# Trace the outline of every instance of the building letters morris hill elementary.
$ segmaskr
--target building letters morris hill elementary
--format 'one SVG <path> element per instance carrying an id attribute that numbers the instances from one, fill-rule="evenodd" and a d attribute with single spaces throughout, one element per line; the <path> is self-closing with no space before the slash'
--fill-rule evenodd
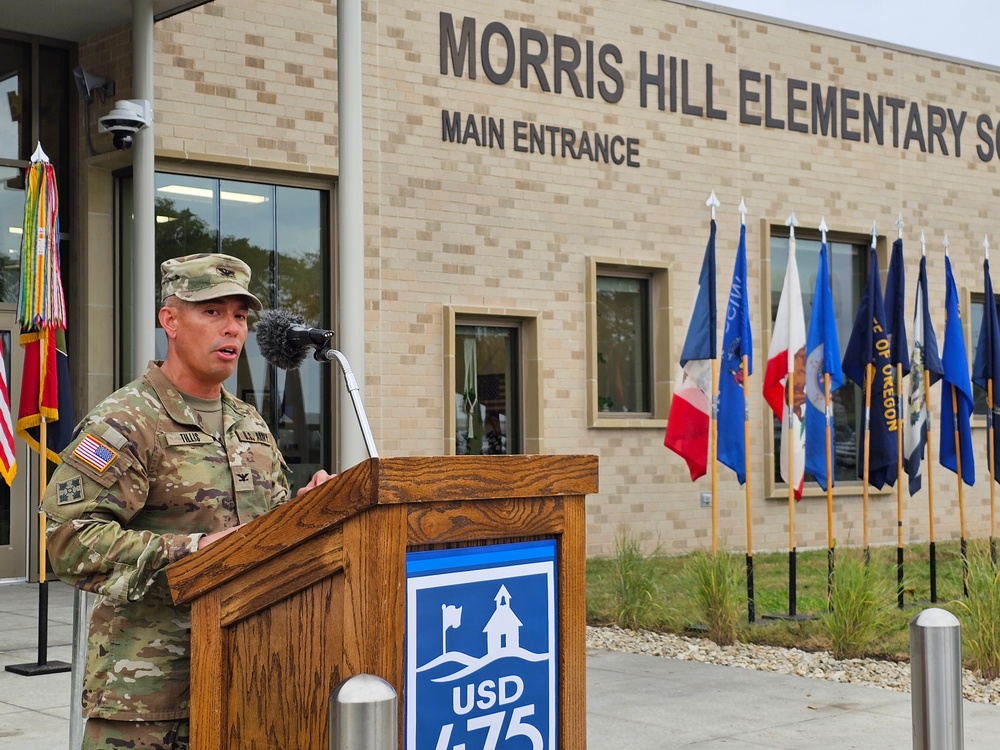
<path id="1" fill-rule="evenodd" d="M 131 379 L 136 290 L 154 290 L 157 278 L 135 287 L 132 190 L 137 156 L 151 140 L 155 148 L 155 260 L 200 251 L 230 252 L 248 261 L 265 304 L 291 308 L 311 325 L 336 331 L 338 348 L 362 339 L 365 362 L 354 363 L 379 455 L 597 454 L 600 490 L 587 498 L 587 553 L 610 555 L 622 530 L 635 532 L 647 549 L 677 552 L 709 548 L 713 514 L 710 476 L 693 481 L 683 459 L 663 446 L 679 365 L 714 216 L 720 334 L 743 220 L 754 366 L 747 382 L 751 519 L 754 550 L 785 550 L 789 541 L 788 486 L 778 477 L 780 427 L 762 398 L 762 381 L 796 216 L 795 245 L 805 318 L 809 321 L 824 220 L 839 346 L 846 347 L 866 283 L 873 239 L 884 286 L 892 243 L 903 239 L 906 325 L 910 328 L 923 238 L 931 319 L 939 344 L 944 339 L 945 244 L 953 267 L 970 364 L 975 353 L 984 304 L 983 242 L 1000 248 L 1000 69 L 685 0 L 462 0 L 364 3 L 360 24 L 361 132 L 349 155 L 361 156 L 363 212 L 344 220 L 339 202 L 348 180 L 340 156 L 340 72 L 336 3 L 290 0 L 264 18 L 253 0 L 213 0 L 156 21 L 152 32 L 154 117 L 131 151 L 118 150 L 97 126 L 119 99 L 135 99 L 133 42 L 127 18 L 71 34 L 56 13 L 15 27 L 13 11 L 0 17 L 0 197 L 0 249 L 16 258 L 25 203 L 16 178 L 40 139 L 57 170 L 70 360 L 77 416 Z M 298 484 L 318 468 L 344 470 L 339 415 L 351 411 L 337 371 L 310 359 L 293 375 L 266 369 L 252 332 L 229 390 L 263 412 Z M 863 493 L 855 465 L 865 408 L 863 392 L 850 382 L 836 392 L 833 405 L 834 533 L 838 545 L 861 545 Z M 930 487 L 938 541 L 960 535 L 955 475 L 938 464 L 940 384 L 931 393 L 933 479 L 902 501 L 905 542 L 928 540 Z M 968 538 L 991 531 L 985 393 L 977 390 L 972 426 L 977 482 L 963 491 Z M 746 494 L 730 469 L 719 465 L 715 497 L 720 547 L 740 552 L 747 545 Z M 16 476 L 7 515 L 13 541 L 9 567 L 0 542 L 0 578 L 23 576 L 28 547 L 29 471 Z M 827 547 L 826 496 L 808 475 L 793 527 L 798 548 Z M 16 282 L 0 273 L 0 332 L 10 357 L 12 403 L 18 403 L 22 357 L 17 341 Z M 870 490 L 870 543 L 893 544 L 898 524 L 896 488 Z M 116 94 L 85 103 L 73 82 L 75 66 L 117 84 Z M 363 228 L 363 251 L 344 249 L 340 229 Z M 346 315 L 344 296 L 363 294 L 363 313 Z M 881 380 L 871 403 L 886 405 Z"/>
<path id="2" fill-rule="evenodd" d="M 529 27 L 512 28 L 499 21 L 481 21 L 469 16 L 456 19 L 451 13 L 440 12 L 440 73 L 475 80 L 482 76 L 491 83 L 616 104 L 630 97 L 640 108 L 723 121 L 736 116 L 740 124 L 868 143 L 961 158 L 966 123 L 974 124 L 974 134 L 966 135 L 981 162 L 996 159 L 1000 132 L 998 113 L 965 111 L 882 92 L 870 92 L 789 76 L 782 81 L 772 74 L 740 67 L 735 101 L 723 99 L 712 61 L 694 60 L 654 50 L 639 49 L 637 59 L 626 61 L 621 49 L 613 43 L 545 32 Z M 481 114 L 442 109 L 442 141 L 526 152 L 639 167 L 639 138 L 590 132 L 560 125 L 532 123 Z M 625 69 L 631 70 L 632 87 L 626 87 Z M 612 152 L 625 144 L 627 156 Z"/>

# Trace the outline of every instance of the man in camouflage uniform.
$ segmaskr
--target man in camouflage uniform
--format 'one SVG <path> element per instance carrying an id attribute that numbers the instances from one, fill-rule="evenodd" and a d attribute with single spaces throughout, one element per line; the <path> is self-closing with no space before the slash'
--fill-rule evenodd
<path id="1" fill-rule="evenodd" d="M 235 370 L 247 333 L 248 309 L 261 310 L 261 304 L 248 290 L 251 270 L 241 260 L 223 254 L 198 254 L 162 263 L 160 322 L 169 343 L 165 361 L 150 364 L 142 376 L 102 401 L 81 423 L 52 478 L 42 504 L 48 519 L 48 553 L 55 573 L 70 584 L 99 595 L 91 617 L 83 696 L 86 724 L 83 750 L 114 748 L 187 749 L 188 743 L 190 644 L 190 610 L 173 605 L 163 568 L 284 502 L 289 495 L 285 464 L 265 423 L 253 407 L 233 397 L 221 385 Z M 320 470 L 300 493 L 330 478 Z"/>

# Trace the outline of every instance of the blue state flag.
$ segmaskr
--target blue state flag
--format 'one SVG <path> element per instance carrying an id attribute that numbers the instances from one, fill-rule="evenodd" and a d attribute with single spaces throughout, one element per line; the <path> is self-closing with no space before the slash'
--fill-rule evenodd
<path id="1" fill-rule="evenodd" d="M 951 267 L 950 259 L 946 256 L 945 260 L 946 276 L 946 324 L 942 359 L 943 379 L 941 394 L 941 419 L 939 460 L 942 465 L 954 472 L 959 473 L 957 450 L 961 451 L 961 478 L 969 487 L 975 484 L 975 473 L 970 424 L 973 407 L 973 396 L 959 307 L 957 290 Z M 956 430 L 959 434 L 956 444 Z"/>
<path id="2" fill-rule="evenodd" d="M 897 477 L 898 448 L 896 434 L 899 424 L 895 391 L 893 366 L 890 360 L 890 344 L 887 333 L 879 275 L 879 265 L 876 253 L 873 247 L 870 251 L 870 267 L 866 285 L 843 360 L 843 373 L 864 390 L 866 386 L 866 374 L 869 365 L 873 366 L 873 379 L 871 385 L 869 429 L 868 483 L 877 488 L 894 485 Z M 857 442 L 857 476 L 863 479 L 865 465 L 863 432 L 859 430 Z"/>
<path id="3" fill-rule="evenodd" d="M 827 410 L 825 392 L 825 375 L 830 374 L 830 393 L 834 392 L 844 384 L 844 378 L 840 360 L 840 350 L 831 292 L 827 244 L 822 242 L 810 321 L 807 338 L 806 383 L 806 448 L 805 469 L 812 474 L 823 489 L 827 489 L 826 428 L 829 422 L 831 457 L 833 453 L 833 434 L 832 413 Z"/>
<path id="4" fill-rule="evenodd" d="M 972 379 L 974 383 L 988 392 L 988 384 L 992 382 L 992 410 L 987 415 L 988 428 L 995 431 L 996 423 L 998 390 L 996 378 L 1000 372 L 1000 330 L 988 259 L 984 263 L 984 313 L 973 368 Z M 1000 441 L 993 439 L 993 460 L 994 478 L 1000 480 L 997 470 L 1000 465 Z M 989 431 L 987 437 L 987 451 L 989 451 Z"/>
<path id="5" fill-rule="evenodd" d="M 907 346 L 907 336 L 905 322 L 905 282 L 903 256 L 903 242 L 901 238 L 894 241 L 884 295 L 884 306 L 886 318 L 886 329 L 889 335 L 890 349 L 890 360 L 893 365 L 901 364 L 904 376 L 910 373 L 910 364 Z"/>
<path id="6" fill-rule="evenodd" d="M 746 248 L 746 226 L 742 224 L 725 320 L 719 382 L 718 423 L 718 460 L 736 473 L 739 481 L 743 485 L 746 479 L 744 424 L 747 415 L 746 392 L 742 368 L 742 357 L 747 356 L 747 375 L 752 374 L 752 335 L 748 302 Z"/>

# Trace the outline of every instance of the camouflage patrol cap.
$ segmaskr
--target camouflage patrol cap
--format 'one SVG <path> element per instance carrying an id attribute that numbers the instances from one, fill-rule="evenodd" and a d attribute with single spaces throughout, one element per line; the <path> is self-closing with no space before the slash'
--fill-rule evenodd
<path id="1" fill-rule="evenodd" d="M 251 309 L 259 311 L 263 305 L 248 289 L 251 276 L 250 268 L 246 263 L 229 255 L 214 253 L 199 253 L 171 259 L 161 263 L 161 301 L 172 295 L 189 302 L 200 302 L 233 295 L 243 296 Z"/>

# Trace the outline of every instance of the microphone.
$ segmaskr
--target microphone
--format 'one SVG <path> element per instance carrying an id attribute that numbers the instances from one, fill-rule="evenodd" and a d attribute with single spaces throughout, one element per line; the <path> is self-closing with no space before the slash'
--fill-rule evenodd
<path id="1" fill-rule="evenodd" d="M 331 340 L 335 335 L 333 331 L 307 327 L 302 316 L 279 309 L 262 311 L 255 326 L 258 345 L 263 356 L 267 362 L 285 370 L 296 369 L 301 366 L 308 355 L 310 347 L 322 351 L 329 349 Z"/>

